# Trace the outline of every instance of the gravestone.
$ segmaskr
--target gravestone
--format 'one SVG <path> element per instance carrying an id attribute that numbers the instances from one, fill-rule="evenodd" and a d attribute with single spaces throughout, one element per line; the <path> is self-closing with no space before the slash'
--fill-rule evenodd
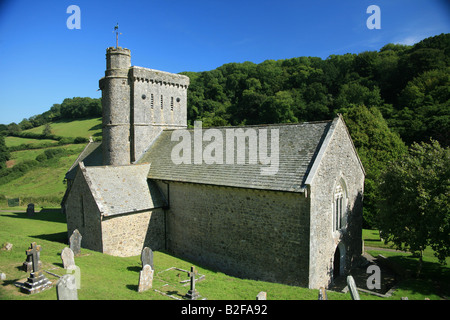
<path id="1" fill-rule="evenodd" d="M 267 300 L 267 293 L 265 292 L 259 292 L 256 298 L 256 300 Z"/>
<path id="2" fill-rule="evenodd" d="M 34 216 L 35 211 L 35 207 L 33 203 L 29 203 L 31 204 L 28 204 L 27 209 L 26 211 L 28 216 Z"/>
<path id="3" fill-rule="evenodd" d="M 52 283 L 45 277 L 40 269 L 39 262 L 39 253 L 41 250 L 41 246 L 37 245 L 36 242 L 32 242 L 30 248 L 30 249 L 26 251 L 27 256 L 31 256 L 32 267 L 32 271 L 26 281 L 21 288 L 22 291 L 26 293 L 31 294 L 37 293 L 52 287 Z"/>
<path id="4" fill-rule="evenodd" d="M 152 288 L 152 286 L 154 271 L 151 267 L 150 265 L 146 264 L 140 272 L 138 290 L 138 292 L 142 292 Z"/>
<path id="5" fill-rule="evenodd" d="M 23 271 L 28 272 L 26 273 L 32 272 L 33 268 L 33 265 L 32 256 L 27 254 L 26 259 L 22 266 Z M 40 270 L 42 268 L 42 264 L 40 260 L 40 253 L 39 251 L 37 256 L 38 262 L 38 266 Z M 31 248 L 32 247 L 28 248 L 31 249 Z"/>
<path id="6" fill-rule="evenodd" d="M 357 290 L 356 284 L 353 277 L 350 275 L 348 276 L 347 277 L 347 284 L 349 288 L 351 295 L 352 299 L 355 300 L 360 300 L 360 298 L 359 294 Z"/>
<path id="7" fill-rule="evenodd" d="M 148 247 L 144 247 L 141 253 L 141 257 L 142 267 L 143 267 L 148 264 L 149 265 L 151 266 L 152 270 L 154 270 L 153 259 L 153 251 Z"/>
<path id="8" fill-rule="evenodd" d="M 76 279 L 75 281 L 75 276 L 71 274 L 66 274 L 61 277 L 60 278 L 56 284 L 57 298 L 59 300 L 78 300 L 77 290 Z"/>
<path id="9" fill-rule="evenodd" d="M 61 257 L 63 264 L 64 269 L 72 269 L 75 267 L 74 254 L 72 250 L 70 248 L 66 247 L 62 250 L 61 255 Z"/>
<path id="10" fill-rule="evenodd" d="M 190 289 L 186 295 L 184 297 L 191 300 L 195 300 L 199 298 L 200 296 L 196 290 L 195 289 L 195 277 L 198 273 L 192 265 L 191 270 L 188 274 L 188 275 L 190 278 Z"/>
<path id="11" fill-rule="evenodd" d="M 78 230 L 79 229 L 75 229 L 70 237 L 69 242 L 70 248 L 73 252 L 75 256 L 79 255 L 81 252 L 81 244 L 82 236 Z"/>
<path id="12" fill-rule="evenodd" d="M 6 280 L 6 274 L 4 273 L 0 273 L 0 280 Z"/>
<path id="13" fill-rule="evenodd" d="M 326 291 L 324 287 L 322 287 L 319 289 L 318 300 L 328 300 Z"/>

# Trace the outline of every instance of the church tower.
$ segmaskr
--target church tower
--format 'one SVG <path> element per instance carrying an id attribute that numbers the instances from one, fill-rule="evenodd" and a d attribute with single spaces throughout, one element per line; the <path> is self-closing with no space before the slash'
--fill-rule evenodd
<path id="1" fill-rule="evenodd" d="M 124 165 L 130 163 L 130 87 L 128 75 L 131 64 L 131 57 L 130 50 L 119 47 L 117 48 L 111 47 L 107 49 L 106 57 L 107 65 L 104 77 L 100 80 L 99 85 L 102 92 L 102 143 L 103 165 Z"/>
<path id="2" fill-rule="evenodd" d="M 125 165 L 137 161 L 163 129 L 181 129 L 187 127 L 187 89 L 189 85 L 189 80 L 187 76 L 135 66 L 131 67 L 131 55 L 129 49 L 109 47 L 106 54 L 107 66 L 104 77 L 98 82 L 102 91 L 103 125 L 102 151 L 103 153 L 103 165 Z"/>

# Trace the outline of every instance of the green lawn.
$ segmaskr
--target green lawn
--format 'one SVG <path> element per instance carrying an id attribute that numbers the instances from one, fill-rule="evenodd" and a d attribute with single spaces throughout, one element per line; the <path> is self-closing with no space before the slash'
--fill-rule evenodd
<path id="1" fill-rule="evenodd" d="M 269 300 L 317 300 L 318 291 L 304 288 L 232 277 L 227 275 L 175 257 L 165 252 L 154 251 L 155 274 L 152 289 L 139 294 L 137 290 L 141 265 L 139 256 L 123 258 L 110 256 L 82 248 L 81 255 L 75 258 L 76 264 L 80 268 L 81 284 L 78 294 L 80 300 L 165 300 L 172 299 L 154 290 L 155 289 L 180 299 L 190 288 L 179 281 L 188 279 L 186 272 L 170 268 L 174 267 L 188 271 L 191 266 L 195 266 L 200 275 L 205 275 L 205 279 L 197 283 L 196 287 L 202 297 L 212 300 L 254 300 L 259 291 L 266 291 Z M 60 256 L 61 251 L 67 244 L 65 216 L 61 214 L 59 209 L 38 209 L 34 217 L 28 217 L 25 212 L 0 212 L 0 245 L 9 242 L 14 245 L 11 251 L 0 250 L 0 271 L 6 274 L 7 279 L 0 283 L 0 300 L 56 300 L 56 289 L 53 288 L 36 295 L 25 295 L 15 286 L 13 282 L 23 282 L 28 274 L 20 268 L 25 258 L 25 251 L 33 241 L 42 246 L 41 258 L 44 269 L 61 276 L 65 273 Z M 443 268 L 431 260 L 424 270 L 425 277 L 418 279 L 413 278 L 402 281 L 393 296 L 387 300 L 398 300 L 406 296 L 411 300 L 440 299 L 448 290 L 448 268 Z M 401 253 L 379 251 L 393 259 L 404 260 L 408 263 L 413 263 L 413 258 Z M 327 291 L 328 300 L 351 300 L 350 294 Z M 361 300 L 380 300 L 384 299 L 360 292 Z M 49 279 L 55 283 L 58 277 L 46 274 Z"/>
<path id="2" fill-rule="evenodd" d="M 101 136 L 101 131 L 102 121 L 101 117 L 97 118 L 84 119 L 68 121 L 62 121 L 62 120 L 51 123 L 51 129 L 53 134 L 57 136 L 70 137 L 82 137 L 89 138 L 90 136 L 95 137 Z M 42 133 L 45 126 L 41 126 L 26 130 L 24 132 Z"/>
<path id="3" fill-rule="evenodd" d="M 0 244 L 7 242 L 13 243 L 13 249 L 9 251 L 0 250 L 0 272 L 4 272 L 7 277 L 6 281 L 0 282 L 0 300 L 20 299 L 29 300 L 56 299 L 56 291 L 54 287 L 39 294 L 31 295 L 22 294 L 18 288 L 13 285 L 16 281 L 24 281 L 28 274 L 19 269 L 25 259 L 25 251 L 33 240 L 42 246 L 41 258 L 44 270 L 61 275 L 65 274 L 59 252 L 66 246 L 67 237 L 65 219 L 58 209 L 44 209 L 33 217 L 29 217 L 23 212 L 0 212 Z M 155 275 L 153 283 L 153 288 L 179 298 L 188 291 L 189 287 L 179 282 L 188 279 L 186 272 L 175 270 L 166 270 L 175 267 L 188 271 L 194 265 L 201 275 L 205 275 L 205 279 L 197 283 L 196 287 L 202 297 L 212 300 L 254 300 L 259 291 L 266 291 L 270 300 L 317 300 L 318 291 L 297 287 L 266 282 L 241 279 L 229 276 L 174 257 L 164 252 L 154 251 L 154 258 Z M 78 294 L 80 300 L 136 300 L 140 299 L 151 300 L 166 300 L 170 298 L 153 290 L 138 293 L 137 289 L 141 267 L 140 256 L 124 258 L 110 256 L 82 248 L 81 256 L 75 258 L 76 264 L 80 268 L 81 284 Z M 328 298 L 334 300 L 351 299 L 350 295 L 334 292 L 328 292 Z M 46 274 L 51 281 L 55 282 L 57 278 L 52 275 Z"/>

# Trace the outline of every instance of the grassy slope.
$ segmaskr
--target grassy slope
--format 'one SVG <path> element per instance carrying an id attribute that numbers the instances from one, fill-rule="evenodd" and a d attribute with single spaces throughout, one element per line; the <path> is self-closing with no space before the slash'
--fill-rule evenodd
<path id="1" fill-rule="evenodd" d="M 57 146 L 59 148 L 66 148 L 72 151 L 70 155 L 59 159 L 58 163 L 51 167 L 40 167 L 32 171 L 28 172 L 23 176 L 4 185 L 0 185 L 0 194 L 4 195 L 8 198 L 25 197 L 57 197 L 62 199 L 66 187 L 63 183 L 64 175 L 85 146 L 85 144 Z M 101 136 L 101 118 L 93 118 L 91 119 L 75 120 L 70 122 L 60 121 L 51 124 L 52 131 L 56 135 L 68 137 L 89 137 L 91 136 L 96 137 Z M 26 160 L 32 160 L 49 148 L 35 149 L 11 152 L 11 159 L 15 165 Z M 6 137 L 6 142 L 8 146 L 12 146 L 26 143 L 37 144 L 44 142 L 50 142 L 53 140 L 45 140 L 11 137 Z M 42 133 L 44 126 L 26 130 L 27 131 L 38 133 Z M 0 203 L 0 207 L 5 206 L 5 203 Z M 59 202 L 54 202 L 55 205 Z"/>
<path id="2" fill-rule="evenodd" d="M 85 119 L 69 121 L 58 121 L 51 123 L 51 127 L 52 133 L 58 136 L 69 137 L 83 137 L 88 138 L 91 136 L 96 137 L 101 136 L 101 125 L 102 121 L 101 118 L 92 118 L 90 119 Z M 24 131 L 27 132 L 42 133 L 45 126 L 41 126 Z"/>
<path id="3" fill-rule="evenodd" d="M 23 138 L 19 137 L 7 136 L 5 139 L 6 146 L 9 147 L 17 146 L 23 144 L 32 144 L 34 145 L 42 143 L 48 143 L 48 142 L 52 143 L 56 143 L 58 142 L 57 140 L 43 139 L 39 139 Z"/>
<path id="4" fill-rule="evenodd" d="M 58 159 L 57 163 L 50 167 L 40 167 L 28 172 L 23 176 L 8 183 L 0 186 L 0 194 L 2 194 L 9 198 L 24 197 L 56 196 L 62 198 L 66 187 L 63 183 L 65 174 L 85 146 L 83 143 L 78 145 L 74 145 L 60 146 L 60 148 L 64 147 L 71 151 L 71 154 Z M 28 150 L 12 152 L 12 157 L 18 164 L 22 161 L 36 158 L 36 156 L 42 153 L 46 149 L 38 149 L 34 150 Z"/>

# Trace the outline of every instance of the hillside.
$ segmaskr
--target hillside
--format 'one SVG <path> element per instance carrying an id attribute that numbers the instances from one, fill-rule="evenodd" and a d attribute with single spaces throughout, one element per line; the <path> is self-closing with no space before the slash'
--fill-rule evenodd
<path id="1" fill-rule="evenodd" d="M 0 176 L 0 199 L 10 198 L 21 198 L 21 205 L 33 202 L 41 206 L 58 206 L 64 194 L 66 187 L 64 183 L 64 176 L 68 169 L 76 159 L 85 146 L 85 142 L 77 144 L 59 144 L 58 140 L 46 139 L 38 139 L 9 136 L 5 138 L 6 146 L 19 150 L 10 152 L 10 158 L 6 163 L 9 170 L 19 169 L 14 174 L 13 179 L 6 180 L 7 176 Z M 97 138 L 101 133 L 101 118 L 93 118 L 91 119 L 79 119 L 71 121 L 64 121 L 60 120 L 50 124 L 53 134 L 59 136 L 71 138 L 82 137 L 88 138 L 91 136 Z M 25 133 L 32 132 L 30 133 L 41 134 L 45 125 L 22 131 Z M 51 151 L 56 154 L 56 150 L 63 150 L 51 158 L 42 159 L 45 153 L 50 154 Z M 6 206 L 6 201 L 2 201 L 1 206 Z M 39 159 L 42 161 L 35 161 Z"/>

